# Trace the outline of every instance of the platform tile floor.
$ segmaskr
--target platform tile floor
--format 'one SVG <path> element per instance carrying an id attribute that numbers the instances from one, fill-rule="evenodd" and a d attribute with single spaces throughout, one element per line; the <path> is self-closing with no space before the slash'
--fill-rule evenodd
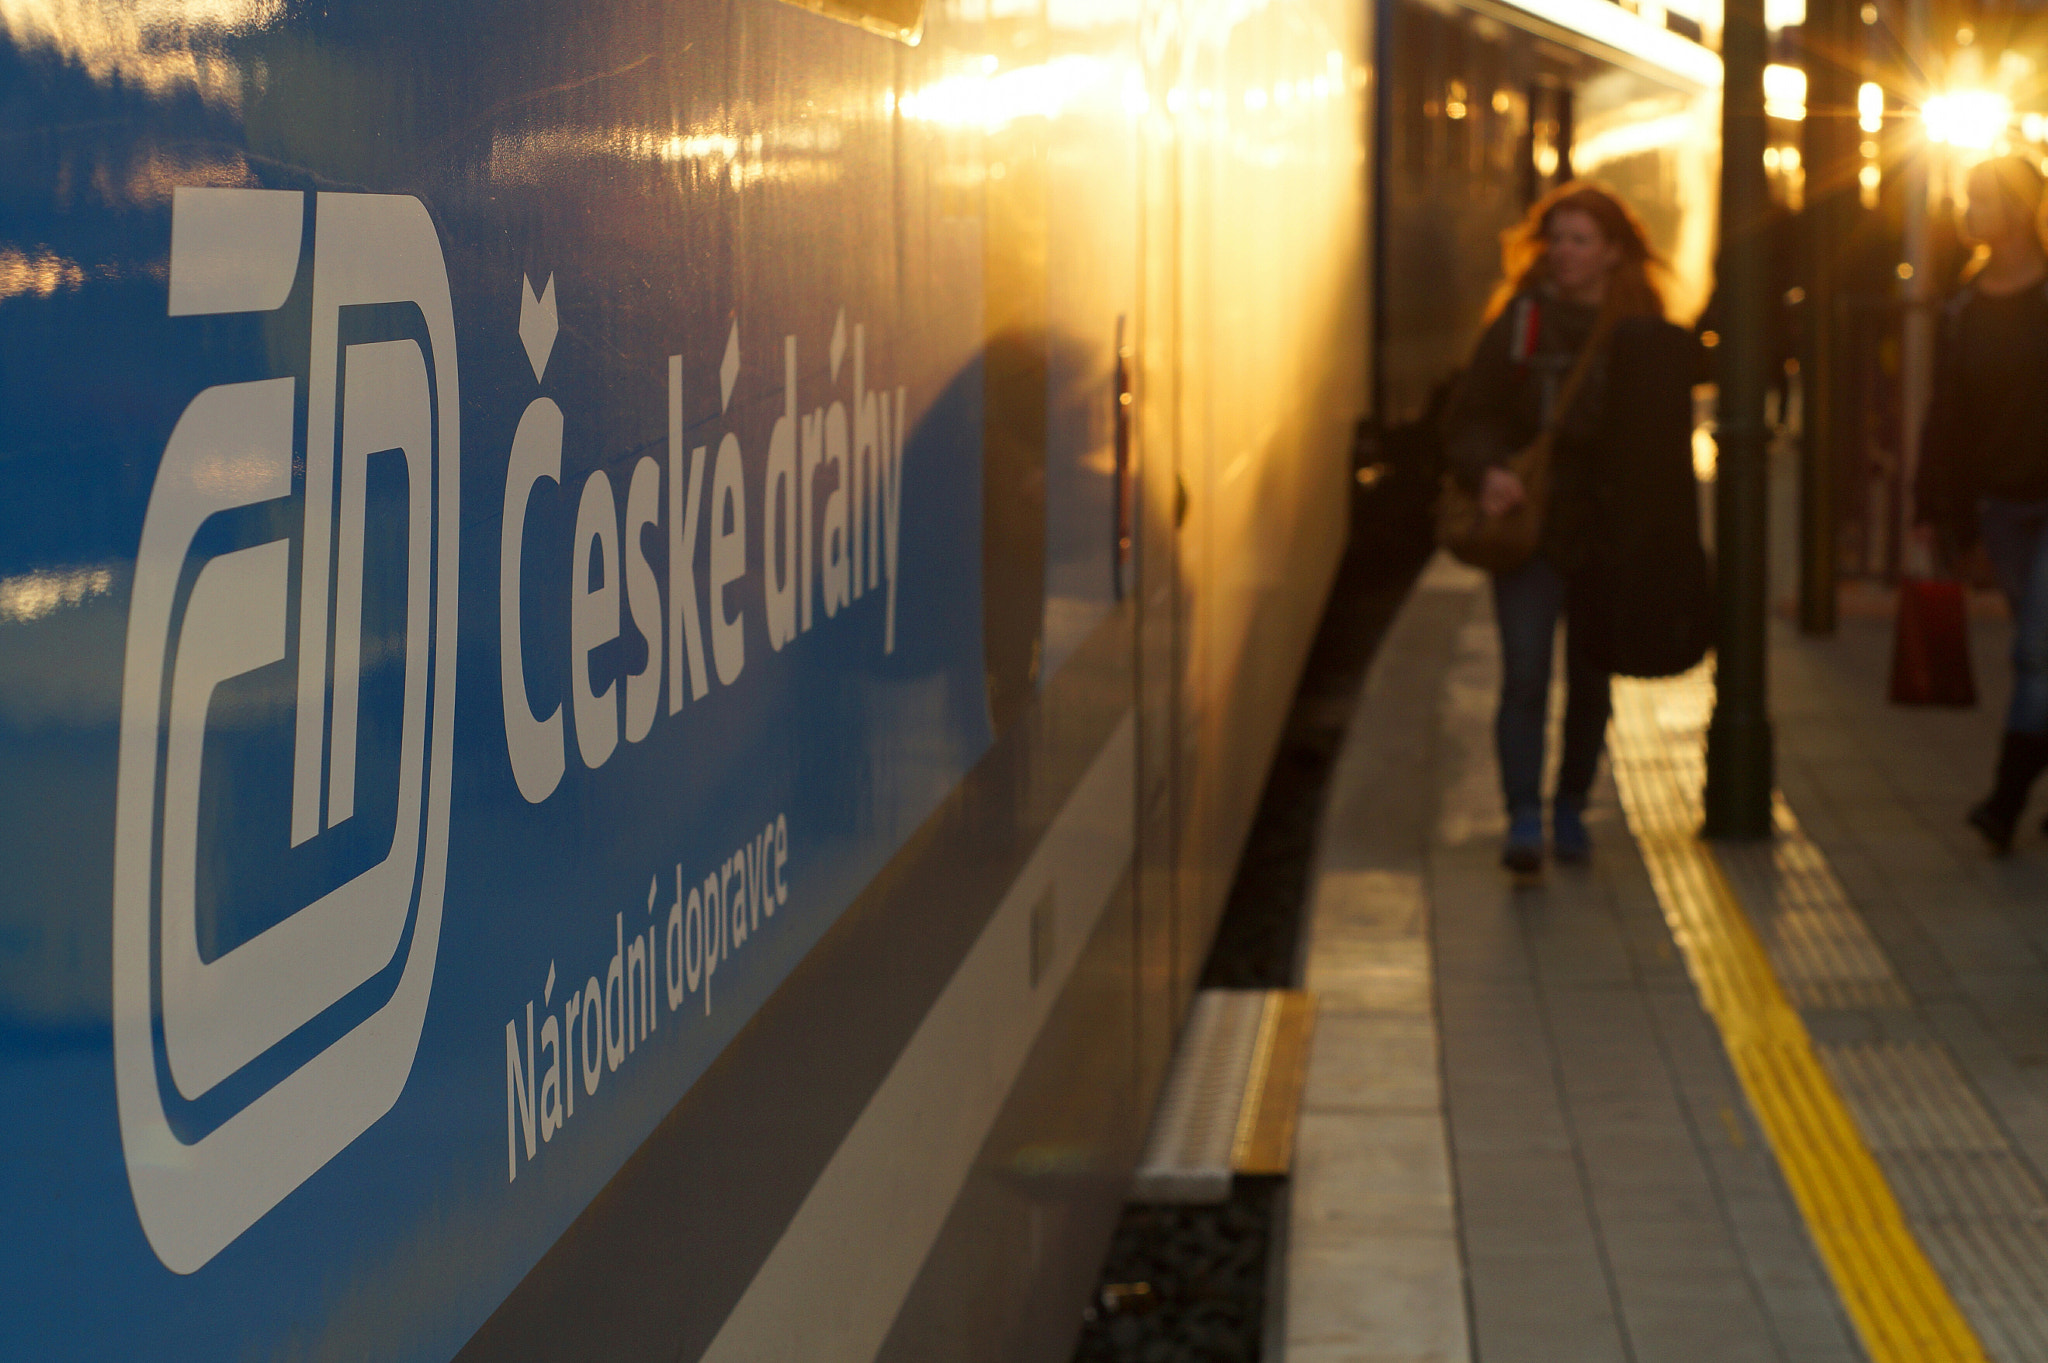
<path id="1" fill-rule="evenodd" d="M 1693 983 L 1608 778 L 1595 790 L 1593 866 L 1552 870 L 1539 887 L 1512 887 L 1494 862 L 1503 828 L 1489 733 L 1498 663 L 1484 578 L 1440 560 L 1428 569 L 1369 676 L 1328 800 L 1303 976 L 1323 999 L 1294 1176 L 1285 1313 L 1286 1357 L 1306 1363 L 1419 1363 L 1423 1360 L 1851 1360 L 1867 1356 Z M 2002 705 L 2002 625 L 1980 621 L 1977 643 L 1985 703 L 1970 712 L 1899 711 L 1882 700 L 1889 634 L 1881 620 L 1853 620 L 1828 642 L 1775 637 L 1773 698 L 1788 835 L 1766 850 L 1722 854 L 1728 879 L 1907 1218 L 1990 1359 L 2048 1357 L 2039 1191 L 2048 1145 L 2048 839 L 2031 832 L 2010 862 L 1989 861 L 1957 819 L 1984 776 Z"/>

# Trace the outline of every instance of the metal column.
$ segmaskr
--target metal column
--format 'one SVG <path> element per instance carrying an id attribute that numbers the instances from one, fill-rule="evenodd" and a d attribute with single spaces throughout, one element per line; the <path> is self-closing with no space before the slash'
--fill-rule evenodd
<path id="1" fill-rule="evenodd" d="M 1936 301 L 1931 270 L 1930 199 L 1944 165 L 1940 148 L 1927 138 L 1915 137 L 1901 168 L 1903 197 L 1901 302 L 1905 305 L 1901 329 L 1901 408 L 1900 459 L 1891 538 L 1893 568 L 1897 573 L 1925 572 L 1930 565 L 1916 562 L 1913 552 L 1914 496 L 1922 430 L 1932 397 Z M 1933 7 L 1929 0 L 1905 0 L 1903 41 L 1907 59 L 1924 73 L 1934 70 L 1934 48 L 1930 41 Z"/>
<path id="2" fill-rule="evenodd" d="M 1801 379 L 1803 422 L 1801 446 L 1799 622 L 1808 634 L 1831 635 L 1836 628 L 1838 563 L 1836 481 L 1844 436 L 1843 349 L 1847 334 L 1839 276 L 1839 258 L 1853 231 L 1857 208 L 1858 132 L 1855 113 L 1860 75 L 1861 26 L 1857 0 L 1808 0 L 1801 48 L 1808 80 L 1807 117 L 1803 127 L 1803 159 L 1806 169 L 1804 222 L 1806 330 Z"/>
<path id="3" fill-rule="evenodd" d="M 1726 0 L 1723 38 L 1724 65 L 1720 275 L 1724 311 L 1721 325 L 1716 526 L 1720 597 L 1715 709 L 1708 732 L 1704 810 L 1707 837 L 1766 838 L 1772 827 L 1773 751 L 1766 692 L 1767 515 L 1765 394 L 1769 356 L 1767 329 L 1770 283 L 1766 233 L 1769 202 L 1763 159 L 1767 138 L 1762 85 L 1766 40 L 1762 0 Z"/>

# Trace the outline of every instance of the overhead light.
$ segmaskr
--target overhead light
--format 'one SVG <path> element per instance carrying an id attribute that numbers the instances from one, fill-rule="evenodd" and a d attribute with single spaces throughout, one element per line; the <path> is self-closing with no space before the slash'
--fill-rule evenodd
<path id="1" fill-rule="evenodd" d="M 2008 131 L 2014 114 L 2010 99 L 1996 92 L 1984 90 L 1957 90 L 1929 97 L 1922 106 L 1921 115 L 1925 135 L 1930 142 L 1976 151 L 1990 150 Z"/>
<path id="2" fill-rule="evenodd" d="M 1804 120 L 1806 110 L 1807 76 L 1801 68 L 1775 63 L 1766 66 L 1763 73 L 1763 84 L 1766 114 L 1771 117 L 1792 121 Z"/>
<path id="3" fill-rule="evenodd" d="M 1859 88 L 1857 101 L 1860 129 L 1867 133 L 1876 133 L 1882 130 L 1885 105 L 1885 97 L 1882 88 L 1875 83 L 1865 82 Z"/>
<path id="4" fill-rule="evenodd" d="M 1807 0 L 1764 0 L 1765 22 L 1767 29 L 1775 31 L 1790 27 L 1799 27 L 1807 21 Z"/>

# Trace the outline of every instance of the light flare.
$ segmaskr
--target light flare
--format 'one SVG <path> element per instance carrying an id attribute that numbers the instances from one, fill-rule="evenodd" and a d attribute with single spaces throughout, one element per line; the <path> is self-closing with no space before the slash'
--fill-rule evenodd
<path id="1" fill-rule="evenodd" d="M 1922 106 L 1921 117 L 1925 136 L 1929 142 L 1971 151 L 1990 151 L 2006 134 L 2014 117 L 2011 99 L 1999 92 L 1977 89 L 1961 89 L 1930 96 Z"/>

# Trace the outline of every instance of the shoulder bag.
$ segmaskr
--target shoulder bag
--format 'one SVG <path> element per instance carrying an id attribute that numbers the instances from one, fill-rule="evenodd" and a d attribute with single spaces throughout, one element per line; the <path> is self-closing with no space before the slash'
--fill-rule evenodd
<path id="1" fill-rule="evenodd" d="M 1557 394 L 1545 423 L 1531 442 L 1502 465 L 1521 481 L 1525 495 L 1512 507 L 1497 516 L 1486 516 L 1479 497 L 1451 473 L 1444 474 L 1435 510 L 1436 543 L 1459 560 L 1494 573 L 1512 572 L 1533 557 L 1539 544 L 1549 496 L 1553 446 L 1557 429 L 1582 385 L 1615 320 L 1611 306 L 1606 304 Z"/>

